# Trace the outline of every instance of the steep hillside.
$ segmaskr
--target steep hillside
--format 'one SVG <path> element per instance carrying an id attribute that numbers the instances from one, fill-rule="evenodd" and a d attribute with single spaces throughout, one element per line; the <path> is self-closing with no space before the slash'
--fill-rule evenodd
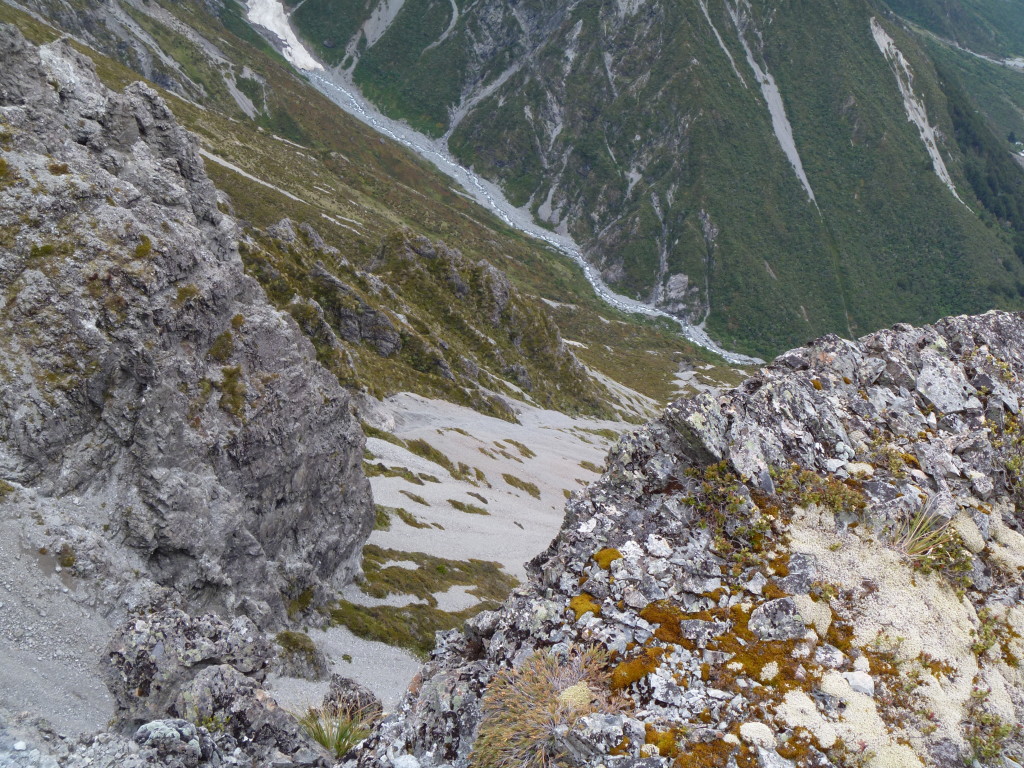
<path id="1" fill-rule="evenodd" d="M 564 766 L 903 768 L 1016 765 L 1024 758 L 1024 610 L 1021 606 L 1024 565 L 1020 404 L 1024 391 L 1024 316 L 996 313 L 945 319 L 930 327 L 899 326 L 852 342 L 830 336 L 789 352 L 730 393 L 676 401 L 659 419 L 619 442 L 600 481 L 572 496 L 561 534 L 530 566 L 531 578 L 500 610 L 473 618 L 463 633 L 447 633 L 402 704 L 344 764 L 351 766 Z"/>
<path id="2" fill-rule="evenodd" d="M 160 82 L 177 117 L 200 137 L 210 173 L 245 226 L 244 262 L 279 307 L 295 314 L 314 342 L 323 361 L 346 383 L 380 396 L 408 390 L 468 405 L 496 415 L 509 413 L 495 394 L 573 413 L 611 414 L 619 403 L 577 363 L 559 333 L 584 346 L 601 345 L 602 353 L 588 356 L 586 364 L 665 403 L 672 395 L 672 377 L 681 360 L 702 357 L 664 324 L 637 321 L 614 311 L 595 297 L 578 269 L 541 244 L 516 234 L 450 187 L 448 181 L 406 150 L 349 117 L 302 80 L 241 19 L 242 8 L 232 0 L 219 4 L 119 2 L 97 6 L 45 2 L 35 8 L 81 39 Z M 38 40 L 51 40 L 57 31 L 1 3 L 0 16 L 19 24 Z M 111 84 L 124 85 L 137 75 L 83 46 L 99 63 L 101 73 Z M 349 321 L 365 315 L 357 332 Z M 492 268 L 508 274 L 508 285 Z"/>
<path id="3" fill-rule="evenodd" d="M 961 0 L 955 3 L 948 0 L 886 0 L 889 7 L 905 18 L 974 52 L 1002 58 L 1024 57 L 1024 4 L 1019 0 Z"/>
<path id="4" fill-rule="evenodd" d="M 369 488 L 361 469 L 363 438 L 350 413 L 350 397 L 315 360 L 313 348 L 290 319 L 273 309 L 259 285 L 243 273 L 236 222 L 223 215 L 195 145 L 153 90 L 138 84 L 117 95 L 102 87 L 89 61 L 62 43 L 35 52 L 12 27 L 3 26 L 0 50 L 4 64 L 0 77 L 0 350 L 0 518 L 24 523 L 19 535 L 31 551 L 52 552 L 65 570 L 88 579 L 107 610 L 117 613 L 159 584 L 180 594 L 191 605 L 247 614 L 270 623 L 284 618 L 286 603 L 301 593 L 342 586 L 357 572 L 360 548 L 373 522 Z"/>
<path id="5" fill-rule="evenodd" d="M 900 321 L 928 320 L 949 313 L 1020 303 L 1024 280 L 1012 233 L 990 216 L 964 169 L 966 156 L 954 137 L 950 100 L 923 44 L 879 3 L 855 0 L 824 4 L 710 0 L 697 2 L 452 3 L 436 0 L 373 3 L 343 0 L 309 0 L 297 5 L 291 19 L 325 62 L 343 67 L 379 107 L 432 135 L 443 136 L 459 161 L 502 183 L 513 202 L 528 206 L 540 219 L 575 236 L 614 288 L 698 321 L 707 316 L 709 328 L 724 346 L 770 353 L 827 330 L 849 335 Z M 1010 18 L 1018 2 L 982 4 L 992 27 L 999 5 Z M 1003 26 L 1010 47 L 1016 21 Z M 1011 148 L 1003 134 L 999 150 L 1007 157 Z"/>

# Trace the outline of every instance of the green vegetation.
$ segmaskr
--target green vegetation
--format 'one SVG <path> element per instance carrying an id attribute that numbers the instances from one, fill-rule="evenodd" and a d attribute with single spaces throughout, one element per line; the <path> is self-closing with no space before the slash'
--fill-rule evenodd
<path id="1" fill-rule="evenodd" d="M 406 448 L 407 446 L 405 441 L 390 433 L 372 426 L 364 421 L 361 426 L 366 437 L 381 439 L 400 447 Z"/>
<path id="2" fill-rule="evenodd" d="M 554 737 L 561 731 L 570 730 L 585 716 L 597 713 L 615 714 L 624 706 L 612 692 L 608 653 L 597 649 L 572 646 L 564 657 L 538 650 L 513 670 L 501 670 L 488 686 L 481 704 L 483 717 L 470 759 L 474 766 L 520 766 L 524 768 L 545 768 L 571 764 L 562 740 Z"/>
<path id="3" fill-rule="evenodd" d="M 387 531 L 391 529 L 391 521 L 390 516 L 393 509 L 376 503 L 375 508 L 375 517 L 373 530 L 378 531 Z"/>
<path id="4" fill-rule="evenodd" d="M 136 259 L 146 259 L 152 254 L 152 241 L 147 235 L 141 235 L 138 243 L 134 251 L 134 255 Z"/>
<path id="5" fill-rule="evenodd" d="M 200 294 L 198 287 L 193 284 L 184 284 L 177 288 L 175 299 L 173 303 L 176 308 L 181 308 L 199 296 Z"/>
<path id="6" fill-rule="evenodd" d="M 1020 56 L 1024 50 L 1024 17 L 1020 12 L 1019 4 L 997 0 L 962 0 L 954 4 L 937 0 L 888 0 L 888 5 L 899 14 L 941 36 L 957 43 L 977 53 L 985 53 L 998 56 Z"/>
<path id="7" fill-rule="evenodd" d="M 990 765 L 1001 755 L 1006 748 L 1012 746 L 1022 734 L 1022 726 L 1004 720 L 997 715 L 976 706 L 967 722 L 966 730 L 967 742 L 971 748 L 974 761 Z"/>
<path id="8" fill-rule="evenodd" d="M 209 350 L 208 354 L 210 358 L 219 363 L 224 363 L 228 361 L 234 352 L 234 339 L 231 330 L 226 330 L 215 338 Z"/>
<path id="9" fill-rule="evenodd" d="M 408 1 L 379 42 L 361 53 L 354 77 L 380 108 L 434 135 L 443 132 L 464 85 L 483 88 L 530 49 L 531 67 L 523 67 L 470 110 L 451 135 L 448 144 L 462 163 L 501 182 L 513 203 L 586 211 L 568 226 L 623 293 L 648 298 L 664 264 L 670 273 L 685 272 L 696 297 L 710 298 L 709 330 L 728 347 L 765 356 L 829 331 L 852 337 L 897 321 L 924 322 L 948 314 L 1022 305 L 1024 269 L 1002 227 L 989 225 L 1022 205 L 1005 140 L 1011 129 L 1024 134 L 1021 104 L 1005 96 L 1013 87 L 994 80 L 1020 76 L 978 60 L 994 77 L 970 81 L 970 92 L 985 100 L 981 111 L 999 115 L 998 142 L 975 154 L 961 142 L 965 114 L 949 112 L 957 99 L 931 50 L 934 41 L 882 20 L 913 69 L 915 90 L 927 107 L 930 121 L 960 146 L 943 146 L 957 189 L 966 201 L 970 187 L 992 213 L 979 216 L 960 203 L 937 177 L 915 127 L 908 122 L 894 72 L 865 29 L 876 10 L 854 0 L 800 7 L 752 8 L 749 25 L 765 34 L 758 56 L 777 79 L 816 204 L 812 204 L 777 139 L 726 10 L 711 7 L 712 17 L 741 72 L 737 77 L 697 4 L 657 3 L 661 21 L 648 32 L 626 25 L 610 32 L 595 5 L 579 4 L 559 17 L 553 10 L 538 11 L 547 25 L 545 38 L 525 40 L 509 11 L 494 1 L 467 7 L 442 42 L 451 11 L 441 0 Z M 962 43 L 989 52 L 1022 54 L 1020 9 L 996 0 L 970 0 L 961 14 L 941 0 L 900 0 L 896 9 L 945 37 L 963 25 Z M 368 11 L 362 4 L 309 1 L 296 13 L 299 29 L 315 45 L 329 28 L 333 46 L 319 52 L 337 61 Z M 633 369 L 632 378 L 643 378 L 644 346 L 617 347 L 606 362 L 602 347 L 573 349 L 587 364 Z M 485 55 L 473 46 L 482 15 L 504 32 Z M 553 136 L 543 117 L 552 98 L 558 103 L 564 128 Z M 605 54 L 619 63 L 609 75 Z"/>
<path id="10" fill-rule="evenodd" d="M 403 489 L 401 489 L 398 491 L 414 502 L 421 505 L 426 506 L 430 506 L 429 502 L 422 497 L 416 494 Z"/>
<path id="11" fill-rule="evenodd" d="M 307 735 L 326 749 L 337 759 L 341 759 L 359 742 L 366 738 L 370 733 L 373 720 L 367 713 L 351 710 L 330 710 L 314 707 L 301 714 L 295 716 L 300 726 Z"/>
<path id="12" fill-rule="evenodd" d="M 304 632 L 286 630 L 278 633 L 275 638 L 283 656 L 289 656 L 298 655 L 303 657 L 308 664 L 315 664 L 317 659 L 316 647 L 309 635 Z"/>
<path id="13" fill-rule="evenodd" d="M 390 478 L 397 477 L 405 480 L 415 485 L 424 486 L 424 480 L 405 467 L 388 467 L 382 463 L 376 463 L 364 462 L 364 472 L 367 477 L 385 477 Z"/>
<path id="14" fill-rule="evenodd" d="M 577 267 L 542 244 L 519 235 L 454 190 L 440 174 L 396 144 L 381 140 L 370 128 L 344 115 L 301 79 L 245 24 L 243 8 L 234 0 L 226 1 L 216 16 L 203 3 L 150 0 L 217 45 L 232 65 L 210 69 L 200 60 L 202 49 L 147 12 L 147 5 L 134 6 L 169 55 L 179 58 L 188 80 L 153 56 L 154 73 L 180 83 L 190 102 L 157 87 L 182 124 L 197 134 L 207 150 L 259 178 L 267 178 L 294 197 L 287 197 L 208 159 L 205 166 L 214 183 L 230 196 L 235 214 L 247 224 L 241 252 L 247 271 L 259 280 L 275 305 L 292 313 L 313 343 L 321 362 L 347 386 L 364 387 L 376 397 L 407 390 L 450 400 L 502 418 L 514 418 L 502 403 L 476 386 L 475 381 L 510 398 L 517 394 L 504 384 L 510 364 L 523 365 L 534 388 L 528 393 L 539 404 L 572 413 L 612 416 L 613 399 L 584 375 L 558 341 L 559 330 L 596 351 L 592 366 L 663 402 L 673 394 L 667 383 L 681 360 L 701 355 L 669 327 L 618 314 L 595 297 Z M 107 50 L 118 62 L 75 42 L 75 47 L 94 60 L 102 80 L 115 89 L 138 79 L 131 47 L 111 45 Z M 302 231 L 294 243 L 285 243 L 268 235 L 265 229 L 285 217 L 314 225 L 327 243 L 342 252 L 344 261 L 322 250 Z M 351 323 L 377 322 L 383 315 L 399 335 L 400 348 L 392 351 L 365 338 L 352 340 Z M 0 2 L 0 19 L 18 24 L 32 40 L 50 41 L 58 35 L 45 24 Z M 220 87 L 230 77 L 264 110 L 255 121 L 244 120 Z M 180 308 L 201 297 L 196 286 L 177 286 L 173 306 Z M 506 304 L 496 300 L 505 290 L 486 264 L 505 270 L 513 285 Z M 339 4 L 308 0 L 297 13 L 326 13 Z M 447 23 L 451 5 L 431 4 L 427 13 Z M 313 275 L 318 262 L 343 285 Z M 260 83 L 240 76 L 243 66 L 260 73 Z M 557 318 L 537 300 L 542 297 L 557 303 Z M 306 299 L 315 299 L 325 311 L 321 322 Z M 466 374 L 463 359 L 478 367 L 480 373 Z M 476 482 L 487 482 L 471 467 L 466 470 Z M 459 253 L 438 245 L 441 240 L 458 247 Z M 385 294 L 378 293 L 379 280 L 388 285 Z M 40 13 L 50 12 L 50 2 L 43 2 Z M 276 133 L 303 146 L 279 141 Z M 406 321 L 392 314 L 399 307 Z"/>
<path id="15" fill-rule="evenodd" d="M 6 481 L 1 479 L 0 480 L 0 502 L 5 500 L 16 491 L 15 487 Z"/>
<path id="16" fill-rule="evenodd" d="M 584 460 L 579 463 L 580 467 L 586 470 L 600 475 L 603 471 L 601 467 L 589 461 Z"/>
<path id="17" fill-rule="evenodd" d="M 892 544 L 909 558 L 915 567 L 925 573 L 937 572 L 942 573 L 962 592 L 971 584 L 972 559 L 951 521 L 929 513 L 923 507 L 905 521 L 892 535 Z"/>
<path id="18" fill-rule="evenodd" d="M 364 581 L 360 587 L 368 594 L 379 599 L 394 594 L 410 595 L 426 602 L 397 608 L 393 607 L 370 608 L 342 600 L 329 610 L 330 615 L 335 622 L 343 624 L 360 637 L 377 640 L 407 648 L 423 657 L 434 647 L 434 631 L 459 627 L 469 618 L 482 610 L 493 609 L 505 598 L 517 582 L 503 571 L 499 563 L 476 560 L 462 561 L 448 560 L 420 553 L 410 553 L 367 545 L 364 549 Z M 435 595 L 457 585 L 472 587 L 469 591 L 483 602 L 471 608 L 457 613 L 447 613 L 438 609 Z M 395 561 L 412 561 L 419 566 L 413 569 L 388 564 Z"/>
<path id="19" fill-rule="evenodd" d="M 312 603 L 314 596 L 314 592 L 312 588 L 308 587 L 301 592 L 298 596 L 288 602 L 286 606 L 287 613 L 289 620 L 293 621 L 309 609 Z"/>
<path id="20" fill-rule="evenodd" d="M 540 492 L 538 487 L 533 483 L 521 479 L 509 473 L 503 473 L 502 476 L 506 483 L 512 487 L 525 492 L 536 499 L 540 499 Z"/>
<path id="21" fill-rule="evenodd" d="M 521 442 L 511 439 L 505 439 L 505 442 L 517 448 L 517 449 L 523 457 L 528 459 L 535 458 L 537 454 L 532 450 Z"/>
<path id="22" fill-rule="evenodd" d="M 242 376 L 242 370 L 240 366 L 226 366 L 221 369 L 222 377 L 221 382 L 213 382 L 214 386 L 220 390 L 221 394 L 219 404 L 221 408 L 238 419 L 242 419 L 246 403 L 247 389 Z"/>
<path id="23" fill-rule="evenodd" d="M 472 504 L 453 499 L 448 499 L 448 503 L 456 510 L 470 514 L 485 515 L 491 514 L 485 509 L 477 505 Z"/>
<path id="24" fill-rule="evenodd" d="M 57 554 L 57 562 L 60 567 L 66 569 L 71 569 L 77 564 L 77 556 L 71 545 L 64 543 L 60 548 Z"/>

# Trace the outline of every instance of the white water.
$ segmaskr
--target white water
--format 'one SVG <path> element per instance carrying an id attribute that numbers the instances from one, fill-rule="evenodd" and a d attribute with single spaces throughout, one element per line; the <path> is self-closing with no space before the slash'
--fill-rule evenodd
<path id="1" fill-rule="evenodd" d="M 585 260 L 580 249 L 570 236 L 545 230 L 534 221 L 530 212 L 512 205 L 497 186 L 457 163 L 442 144 L 415 131 L 407 125 L 384 116 L 360 95 L 358 90 L 339 73 L 322 73 L 306 72 L 308 79 L 335 103 L 379 132 L 404 145 L 432 163 L 447 175 L 459 183 L 476 201 L 496 214 L 505 224 L 544 242 L 573 259 L 582 269 L 588 281 L 602 300 L 622 311 L 654 317 L 665 317 L 679 324 L 685 337 L 694 343 L 716 353 L 732 364 L 761 364 L 762 360 L 724 350 L 710 338 L 702 326 L 694 326 L 649 305 L 615 293 L 603 281 L 595 268 Z"/>
<path id="2" fill-rule="evenodd" d="M 603 281 L 595 268 L 586 261 L 578 245 L 566 234 L 552 232 L 539 226 L 529 211 L 513 206 L 497 186 L 458 164 L 449 154 L 445 145 L 421 134 L 405 124 L 386 117 L 364 98 L 345 73 L 326 71 L 300 43 L 289 25 L 279 0 L 248 0 L 249 20 L 276 33 L 285 43 L 287 58 L 306 75 L 310 82 L 342 109 L 359 119 L 380 133 L 402 144 L 429 161 L 463 187 L 473 199 L 494 213 L 507 225 L 546 243 L 576 262 L 599 297 L 608 304 L 627 313 L 666 318 L 678 324 L 688 340 L 719 355 L 731 364 L 754 365 L 764 363 L 759 359 L 725 350 L 711 339 L 702 324 L 695 326 L 652 306 L 615 293 Z"/>
<path id="3" fill-rule="evenodd" d="M 908 62 L 891 37 L 876 19 L 872 16 L 870 23 L 872 34 L 877 46 L 889 63 L 895 75 L 909 121 L 915 124 L 926 149 L 932 160 L 934 172 L 949 189 L 958 201 L 966 205 L 957 192 L 955 185 L 941 155 L 937 145 L 935 128 L 930 124 L 924 103 L 913 91 L 913 74 Z"/>

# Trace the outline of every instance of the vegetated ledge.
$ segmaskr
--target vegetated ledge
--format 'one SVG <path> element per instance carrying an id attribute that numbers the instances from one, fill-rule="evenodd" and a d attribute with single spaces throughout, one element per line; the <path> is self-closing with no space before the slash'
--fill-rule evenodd
<path id="1" fill-rule="evenodd" d="M 910 766 L 1011 765 L 1024 759 L 1023 607 L 1024 521 L 1019 505 L 1024 479 L 1024 437 L 1018 413 L 1024 389 L 1024 316 L 994 312 L 982 316 L 950 318 L 920 329 L 904 325 L 851 342 L 831 336 L 791 351 L 729 393 L 677 401 L 659 419 L 619 442 L 600 481 L 571 497 L 562 531 L 550 548 L 531 563 L 531 580 L 498 610 L 471 619 L 464 632 L 446 632 L 397 714 L 382 722 L 346 766 L 598 765 L 615 766 Z"/>

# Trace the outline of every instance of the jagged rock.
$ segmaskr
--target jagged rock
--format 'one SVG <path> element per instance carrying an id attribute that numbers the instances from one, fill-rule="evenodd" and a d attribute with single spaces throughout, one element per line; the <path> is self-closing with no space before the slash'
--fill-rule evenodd
<path id="1" fill-rule="evenodd" d="M 0 472 L 39 506 L 44 525 L 26 532 L 31 546 L 66 551 L 84 585 L 115 611 L 149 601 L 169 586 L 197 607 L 247 613 L 264 624 L 284 617 L 284 603 L 302 592 L 343 585 L 358 568 L 358 552 L 373 523 L 369 487 L 361 472 L 362 434 L 350 414 L 348 394 L 315 362 L 315 351 L 290 319 L 271 307 L 255 281 L 245 276 L 237 249 L 237 225 L 220 211 L 196 144 L 156 93 L 140 82 L 115 95 L 100 84 L 91 62 L 63 41 L 35 49 L 10 26 L 0 28 L 0 120 L 11 137 L 3 156 L 10 170 L 0 187 L 0 227 L 11 236 L 0 255 Z"/>
<path id="2" fill-rule="evenodd" d="M 829 336 L 789 353 L 731 392 L 677 401 L 659 419 L 619 441 L 600 480 L 569 500 L 561 533 L 529 566 L 530 582 L 513 592 L 501 609 L 468 622 L 464 633 L 445 633 L 399 711 L 382 723 L 346 765 L 369 768 L 410 754 L 423 768 L 468 767 L 483 715 L 481 701 L 498 672 L 519 667 L 537 650 L 569 663 L 572 646 L 594 646 L 614 655 L 603 684 L 621 694 L 621 710 L 586 713 L 588 726 L 552 730 L 567 765 L 669 764 L 662 747 L 710 765 L 753 764 L 771 768 L 850 765 L 834 744 L 859 744 L 879 757 L 871 765 L 924 766 L 933 754 L 967 753 L 967 723 L 977 722 L 981 705 L 988 722 L 1015 723 L 1024 715 L 1024 679 L 1012 660 L 1024 654 L 1024 611 L 1010 606 L 1023 587 L 1017 565 L 1024 562 L 1024 525 L 1016 503 L 1024 440 L 1009 407 L 1024 394 L 1024 316 L 995 312 L 975 318 L 949 318 L 924 329 L 901 326 L 851 342 Z M 637 722 L 638 736 L 611 746 L 603 728 L 591 727 L 620 715 Z M 915 519 L 938 533 L 944 565 L 920 559 L 936 552 L 914 537 Z M 1006 645 L 979 654 L 980 618 L 1003 629 Z M 968 693 L 982 678 L 1007 695 L 980 705 Z M 1005 385 L 1004 393 L 963 386 L 984 375 Z M 975 495 L 978 475 L 992 484 L 984 504 Z M 1016 760 L 1024 745 L 1011 737 L 1001 749 Z M 943 681 L 940 688 L 920 686 L 931 668 Z M 921 573 L 925 561 L 940 573 Z M 1008 586 L 996 587 L 995 571 Z"/>
<path id="3" fill-rule="evenodd" d="M 324 653 L 305 632 L 285 631 L 277 634 L 276 639 L 278 650 L 275 666 L 277 672 L 281 675 L 315 681 L 326 679 L 329 669 L 329 663 Z"/>
<path id="4" fill-rule="evenodd" d="M 749 629 L 763 640 L 789 640 L 802 637 L 807 630 L 794 601 L 788 597 L 769 601 L 760 606 L 752 612 L 748 622 Z"/>
<path id="5" fill-rule="evenodd" d="M 303 733 L 295 719 L 279 708 L 272 697 L 261 688 L 256 680 L 244 675 L 231 665 L 207 666 L 178 692 L 172 711 L 190 721 L 212 724 L 219 742 L 229 744 L 228 739 L 239 745 L 243 745 L 246 752 L 269 762 L 281 761 L 288 765 L 305 766 L 325 766 L 329 764 L 326 753 Z"/>
<path id="6" fill-rule="evenodd" d="M 215 748 L 208 732 L 186 720 L 178 719 L 152 721 L 140 726 L 132 739 L 144 750 L 153 750 L 160 761 L 168 768 L 195 768 L 211 758 Z"/>
<path id="7" fill-rule="evenodd" d="M 115 716 L 117 720 L 134 726 L 164 717 L 170 712 L 181 691 L 199 673 L 212 665 L 229 665 L 240 674 L 252 677 L 255 683 L 264 679 L 273 656 L 273 649 L 249 618 L 241 617 L 228 622 L 213 615 L 207 615 L 196 618 L 176 609 L 164 608 L 151 613 L 130 618 L 111 639 L 105 658 L 108 687 L 115 697 L 117 709 Z"/>
<path id="8" fill-rule="evenodd" d="M 322 708 L 328 711 L 343 711 L 363 713 L 363 719 L 377 719 L 383 712 L 382 703 L 374 693 L 364 686 L 349 678 L 334 674 L 330 678 L 329 688 L 323 699 Z"/>
<path id="9" fill-rule="evenodd" d="M 342 338 L 353 343 L 368 341 L 382 357 L 389 357 L 401 351 L 403 344 L 401 336 L 386 314 L 372 308 L 351 289 L 318 264 L 311 273 L 310 277 L 314 288 L 326 313 Z"/>

